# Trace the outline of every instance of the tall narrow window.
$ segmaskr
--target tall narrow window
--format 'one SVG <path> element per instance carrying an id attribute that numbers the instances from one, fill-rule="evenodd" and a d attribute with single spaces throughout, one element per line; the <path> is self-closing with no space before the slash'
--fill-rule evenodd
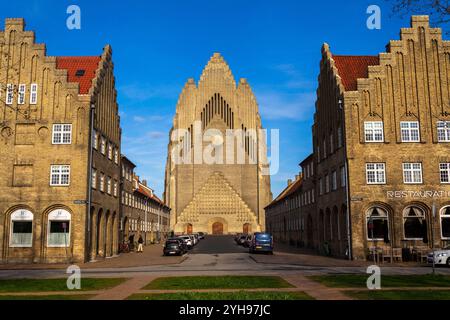
<path id="1" fill-rule="evenodd" d="M 345 166 L 341 166 L 340 171 L 340 177 L 341 183 L 341 187 L 346 187 L 346 177 Z"/>
<path id="2" fill-rule="evenodd" d="M 100 176 L 100 184 L 99 188 L 101 192 L 104 192 L 105 182 L 105 177 L 104 173 L 101 173 Z"/>
<path id="3" fill-rule="evenodd" d="M 437 129 L 438 141 L 441 142 L 450 142 L 450 121 L 438 121 L 437 124 Z"/>
<path id="4" fill-rule="evenodd" d="M 343 145 L 343 135 L 342 128 L 340 125 L 338 128 L 337 134 L 338 132 L 338 148 L 341 148 Z"/>
<path id="5" fill-rule="evenodd" d="M 441 237 L 446 240 L 450 239 L 450 206 L 447 206 L 443 208 L 442 207 L 440 216 L 441 220 Z"/>
<path id="6" fill-rule="evenodd" d="M 97 188 L 97 171 L 98 170 L 94 169 L 92 171 L 92 188 L 95 189 Z"/>
<path id="7" fill-rule="evenodd" d="M 101 139 L 101 143 L 100 150 L 103 155 L 107 154 L 106 153 L 106 138 L 102 136 Z"/>
<path id="8" fill-rule="evenodd" d="M 21 105 L 25 103 L 25 102 L 26 84 L 21 84 L 19 85 L 18 96 L 18 104 Z"/>
<path id="9" fill-rule="evenodd" d="M 450 183 L 450 163 L 440 163 L 440 182 L 443 183 Z"/>
<path id="10" fill-rule="evenodd" d="M 323 195 L 323 182 L 322 178 L 319 178 L 319 195 Z"/>
<path id="11" fill-rule="evenodd" d="M 109 143 L 108 146 L 108 159 L 111 160 L 112 160 L 113 154 L 113 147 L 111 143 Z"/>
<path id="12" fill-rule="evenodd" d="M 53 127 L 53 134 L 52 143 L 55 144 L 71 144 L 72 126 L 71 124 L 54 124 Z"/>
<path id="13" fill-rule="evenodd" d="M 365 137 L 365 141 L 368 142 L 382 142 L 384 141 L 383 122 L 381 121 L 371 121 L 369 122 L 364 122 Z"/>
<path id="14" fill-rule="evenodd" d="M 114 151 L 114 160 L 115 164 L 119 164 L 119 153 L 118 148 L 115 148 Z"/>
<path id="15" fill-rule="evenodd" d="M 30 96 L 30 104 L 33 104 L 31 105 L 37 104 L 38 84 L 34 83 L 32 85 L 31 83 Z"/>
<path id="16" fill-rule="evenodd" d="M 48 226 L 47 247 L 70 247 L 70 234 L 71 214 L 67 211 L 62 209 L 58 209 L 49 213 L 48 218 Z"/>
<path id="17" fill-rule="evenodd" d="M 70 184 L 70 165 L 53 165 L 51 166 L 51 170 L 50 185 L 53 186 L 69 186 Z"/>
<path id="18" fill-rule="evenodd" d="M 427 235 L 427 227 L 425 218 L 425 214 L 421 208 L 415 207 L 407 207 L 404 211 L 404 235 L 406 240 L 420 240 L 424 239 Z"/>
<path id="19" fill-rule="evenodd" d="M 11 105 L 13 104 L 14 94 L 14 85 L 12 84 L 7 84 L 6 97 L 6 103 L 7 105 Z"/>
<path id="20" fill-rule="evenodd" d="M 333 192 L 335 190 L 337 190 L 337 173 L 338 172 L 334 171 L 332 173 L 332 188 Z"/>
<path id="21" fill-rule="evenodd" d="M 93 132 L 93 148 L 96 150 L 98 150 L 98 144 L 99 140 L 98 142 L 99 137 L 97 132 L 95 129 Z"/>
<path id="22" fill-rule="evenodd" d="M 331 132 L 329 136 L 330 142 L 330 153 L 331 155 L 334 151 L 334 140 L 333 135 Z"/>
<path id="23" fill-rule="evenodd" d="M 422 183 L 422 164 L 420 163 L 403 163 L 403 169 L 404 183 L 407 184 L 418 184 Z"/>
<path id="24" fill-rule="evenodd" d="M 384 184 L 386 183 L 385 172 L 385 164 L 383 163 L 367 163 L 366 166 L 366 178 L 367 184 Z"/>
<path id="25" fill-rule="evenodd" d="M 33 237 L 33 214 L 31 211 L 23 209 L 14 211 L 11 215 L 11 219 L 10 247 L 32 247 Z"/>
<path id="26" fill-rule="evenodd" d="M 388 217 L 387 213 L 384 209 L 377 207 L 373 207 L 368 210 L 366 214 L 366 219 L 367 219 L 366 223 L 367 229 L 366 228 L 367 235 L 367 239 L 372 241 L 376 240 L 381 241 L 389 239 L 389 232 Z"/>
<path id="27" fill-rule="evenodd" d="M 118 183 L 115 179 L 114 181 L 113 190 L 113 194 L 116 198 L 118 195 Z"/>
<path id="28" fill-rule="evenodd" d="M 111 194 L 112 187 L 111 182 L 111 177 L 108 176 L 107 179 L 107 193 L 110 194 Z"/>
<path id="29" fill-rule="evenodd" d="M 418 121 L 402 121 L 404 122 L 400 122 L 401 130 L 401 138 L 402 142 L 420 142 L 419 123 Z"/>
<path id="30" fill-rule="evenodd" d="M 330 191 L 330 180 L 329 175 L 326 175 L 325 178 L 325 193 L 329 193 Z"/>

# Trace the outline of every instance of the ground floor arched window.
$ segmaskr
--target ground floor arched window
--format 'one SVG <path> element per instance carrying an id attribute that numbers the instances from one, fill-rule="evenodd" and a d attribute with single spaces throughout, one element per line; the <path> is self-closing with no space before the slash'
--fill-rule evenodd
<path id="1" fill-rule="evenodd" d="M 388 215 L 387 211 L 382 208 L 378 207 L 372 207 L 367 211 L 366 216 L 366 228 L 367 236 L 368 240 L 377 240 L 382 241 L 389 242 L 389 228 Z"/>
<path id="2" fill-rule="evenodd" d="M 24 209 L 20 209 L 15 211 L 11 214 L 11 223 L 10 227 L 11 231 L 10 238 L 10 247 L 32 247 L 33 237 L 33 214 L 31 211 Z"/>
<path id="3" fill-rule="evenodd" d="M 50 247 L 70 247 L 70 236 L 71 218 L 71 214 L 66 210 L 62 209 L 58 209 L 50 212 L 48 216 L 48 230 L 47 245 Z"/>
<path id="4" fill-rule="evenodd" d="M 450 206 L 447 206 L 443 208 L 442 207 L 440 215 L 441 223 L 441 235 L 442 239 L 450 239 Z"/>
<path id="5" fill-rule="evenodd" d="M 406 240 L 423 240 L 427 243 L 427 225 L 425 216 L 425 212 L 421 208 L 413 206 L 405 208 L 403 216 L 404 218 L 404 235 Z"/>

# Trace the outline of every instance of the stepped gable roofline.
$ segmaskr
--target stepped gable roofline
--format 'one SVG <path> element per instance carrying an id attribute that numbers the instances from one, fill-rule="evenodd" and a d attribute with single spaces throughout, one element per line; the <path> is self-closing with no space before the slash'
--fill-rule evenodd
<path id="1" fill-rule="evenodd" d="M 101 60 L 101 56 L 63 56 L 59 57 L 56 57 L 56 65 L 57 69 L 63 69 L 67 70 L 67 82 L 75 82 L 79 84 L 79 94 L 89 94 L 90 89 L 93 85 L 93 81 L 96 76 L 97 69 Z"/>
<path id="2" fill-rule="evenodd" d="M 217 52 L 213 54 L 213 55 L 208 62 L 204 69 L 200 78 L 199 85 L 202 83 L 207 81 L 210 75 L 210 72 L 216 70 L 221 70 L 225 73 L 225 78 L 232 84 L 235 89 L 236 87 L 236 82 L 234 77 L 228 64 L 220 53 Z"/>

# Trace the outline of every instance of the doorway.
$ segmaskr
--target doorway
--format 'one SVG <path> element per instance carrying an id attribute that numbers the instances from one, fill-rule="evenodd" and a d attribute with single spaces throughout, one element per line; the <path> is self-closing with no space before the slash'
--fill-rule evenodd
<path id="1" fill-rule="evenodd" d="M 223 224 L 220 222 L 215 222 L 212 226 L 212 234 L 215 235 L 223 235 Z"/>

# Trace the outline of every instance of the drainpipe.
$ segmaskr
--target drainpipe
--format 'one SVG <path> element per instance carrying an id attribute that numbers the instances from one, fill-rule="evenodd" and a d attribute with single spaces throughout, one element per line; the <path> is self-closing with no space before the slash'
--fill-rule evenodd
<path id="1" fill-rule="evenodd" d="M 347 232 L 348 260 L 352 260 L 353 256 L 352 249 L 351 221 L 350 208 L 350 190 L 348 161 L 347 152 L 347 145 L 345 137 L 346 135 L 345 124 L 343 123 L 341 124 L 343 133 L 344 153 L 345 170 L 346 180 L 346 208 Z M 339 107 L 344 113 L 343 106 L 343 102 L 340 98 L 338 102 L 339 103 Z"/>
<path id="2" fill-rule="evenodd" d="M 92 174 L 93 170 L 92 166 L 93 160 L 93 149 L 94 127 L 95 104 L 92 103 L 90 109 L 90 139 L 88 145 L 89 145 L 88 168 L 88 188 L 87 197 L 88 195 L 87 204 L 88 202 L 87 209 L 87 220 L 88 240 L 88 247 L 90 251 L 92 250 L 91 220 L 91 216 L 90 212 L 92 201 Z M 89 257 L 91 252 L 90 252 L 88 253 Z"/>

